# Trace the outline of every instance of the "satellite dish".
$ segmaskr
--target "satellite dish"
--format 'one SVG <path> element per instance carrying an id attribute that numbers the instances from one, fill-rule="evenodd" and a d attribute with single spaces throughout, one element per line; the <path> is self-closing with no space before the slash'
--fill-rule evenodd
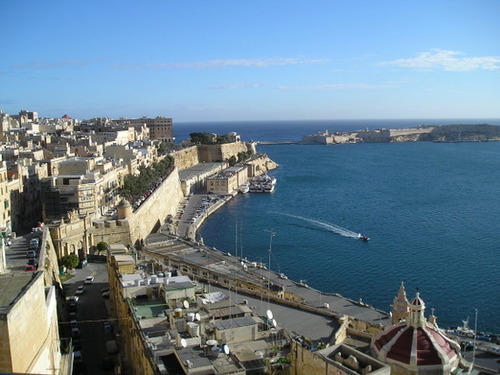
<path id="1" fill-rule="evenodd" d="M 277 327 L 277 323 L 275 319 L 273 319 L 272 322 L 273 327 L 277 328 L 275 327 Z"/>
<path id="2" fill-rule="evenodd" d="M 201 319 L 200 315 L 201 314 L 197 313 L 195 315 L 195 320 L 200 321 Z"/>
<path id="3" fill-rule="evenodd" d="M 224 345 L 223 348 L 225 354 L 228 355 L 230 350 L 229 349 L 228 345 Z"/>
<path id="4" fill-rule="evenodd" d="M 188 309 L 189 307 L 189 302 L 186 300 L 184 300 L 183 303 L 184 308 Z"/>
<path id="5" fill-rule="evenodd" d="M 187 347 L 187 343 L 186 339 L 182 338 L 180 342 L 182 347 L 185 348 Z"/>
<path id="6" fill-rule="evenodd" d="M 269 320 L 272 320 L 273 318 L 273 314 L 271 310 L 267 310 L 266 315 Z"/>

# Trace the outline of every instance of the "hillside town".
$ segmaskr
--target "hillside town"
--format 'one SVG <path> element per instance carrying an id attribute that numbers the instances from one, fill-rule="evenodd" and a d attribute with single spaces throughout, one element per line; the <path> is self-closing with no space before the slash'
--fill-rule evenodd
<path id="1" fill-rule="evenodd" d="M 213 212 L 257 181 L 272 181 L 266 174 L 279 166 L 265 154 L 258 153 L 254 143 L 242 141 L 236 132 L 222 135 L 201 133 L 176 144 L 171 117 L 128 119 L 97 118 L 83 121 L 64 114 L 61 118 L 39 118 L 38 113 L 23 110 L 16 114 L 0 113 L 0 224 L 2 235 L 0 258 L 0 373 L 65 374 L 298 374 L 425 374 L 496 373 L 497 367 L 478 364 L 469 353 L 480 351 L 493 365 L 498 357 L 496 337 L 489 337 L 482 346 L 476 343 L 477 332 L 464 327 L 449 333 L 438 326 L 436 317 L 425 310 L 425 290 L 407 298 L 404 284 L 396 285 L 390 313 L 336 294 L 323 293 L 271 270 L 264 264 L 205 245 L 196 230 Z M 272 192 L 273 187 L 254 191 Z"/>

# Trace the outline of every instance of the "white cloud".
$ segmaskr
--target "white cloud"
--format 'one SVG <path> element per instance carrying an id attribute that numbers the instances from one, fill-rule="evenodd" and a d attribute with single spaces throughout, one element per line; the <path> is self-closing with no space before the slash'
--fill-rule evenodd
<path id="1" fill-rule="evenodd" d="M 307 91 L 330 90 L 365 90 L 378 89 L 393 88 L 397 86 L 391 85 L 378 85 L 362 83 L 353 83 L 351 84 L 328 84 L 312 86 L 281 86 L 277 87 L 278 90 L 285 91 Z"/>
<path id="2" fill-rule="evenodd" d="M 67 66 L 82 66 L 87 65 L 91 61 L 95 60 L 81 59 L 74 59 L 72 60 L 46 61 L 35 61 L 27 63 L 21 64 L 16 64 L 11 66 L 11 68 L 20 69 L 28 69 L 32 68 L 41 69 L 46 69 L 59 68 Z"/>
<path id="3" fill-rule="evenodd" d="M 256 59 L 218 59 L 205 61 L 195 62 L 166 63 L 122 66 L 115 65 L 114 67 L 124 69 L 162 69 L 166 68 L 171 69 L 186 69 L 190 68 L 199 69 L 222 68 L 233 67 L 253 67 L 264 68 L 274 66 L 279 66 L 322 63 L 328 61 L 324 59 L 287 58 L 258 58 Z"/>
<path id="4" fill-rule="evenodd" d="M 256 88 L 260 86 L 259 84 L 241 83 L 233 83 L 231 84 L 223 84 L 211 86 L 208 87 L 211 89 L 223 90 L 228 89 L 239 89 L 252 88 Z"/>
<path id="5" fill-rule="evenodd" d="M 438 69 L 448 71 L 470 71 L 482 69 L 485 70 L 496 70 L 500 69 L 500 57 L 489 56 L 477 57 L 463 57 L 464 53 L 455 51 L 438 49 L 432 49 L 431 51 L 418 53 L 416 57 L 407 59 L 398 59 L 393 61 L 383 62 L 379 64 L 384 65 L 394 65 L 404 67 L 433 70 Z"/>

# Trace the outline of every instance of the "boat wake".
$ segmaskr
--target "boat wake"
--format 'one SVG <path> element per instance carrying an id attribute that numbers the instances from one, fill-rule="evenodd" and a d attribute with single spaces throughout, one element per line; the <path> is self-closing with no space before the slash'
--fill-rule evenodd
<path id="1" fill-rule="evenodd" d="M 326 230 L 340 235 L 346 237 L 359 239 L 360 237 L 359 233 L 357 233 L 345 228 L 343 228 L 337 225 L 308 218 L 296 215 L 286 214 L 281 214 L 283 215 L 303 220 L 310 223 L 315 225 L 318 227 Z"/>

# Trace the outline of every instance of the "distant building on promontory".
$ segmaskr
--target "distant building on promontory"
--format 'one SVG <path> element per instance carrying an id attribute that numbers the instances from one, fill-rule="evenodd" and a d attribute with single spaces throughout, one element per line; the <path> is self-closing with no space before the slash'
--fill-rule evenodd
<path id="1" fill-rule="evenodd" d="M 338 132 L 334 133 L 330 133 L 327 129 L 323 132 L 318 132 L 311 135 L 307 135 L 302 137 L 302 143 L 307 144 L 328 144 L 345 143 L 349 143 L 350 141 L 354 141 L 354 136 L 350 133 L 340 133 Z"/>

